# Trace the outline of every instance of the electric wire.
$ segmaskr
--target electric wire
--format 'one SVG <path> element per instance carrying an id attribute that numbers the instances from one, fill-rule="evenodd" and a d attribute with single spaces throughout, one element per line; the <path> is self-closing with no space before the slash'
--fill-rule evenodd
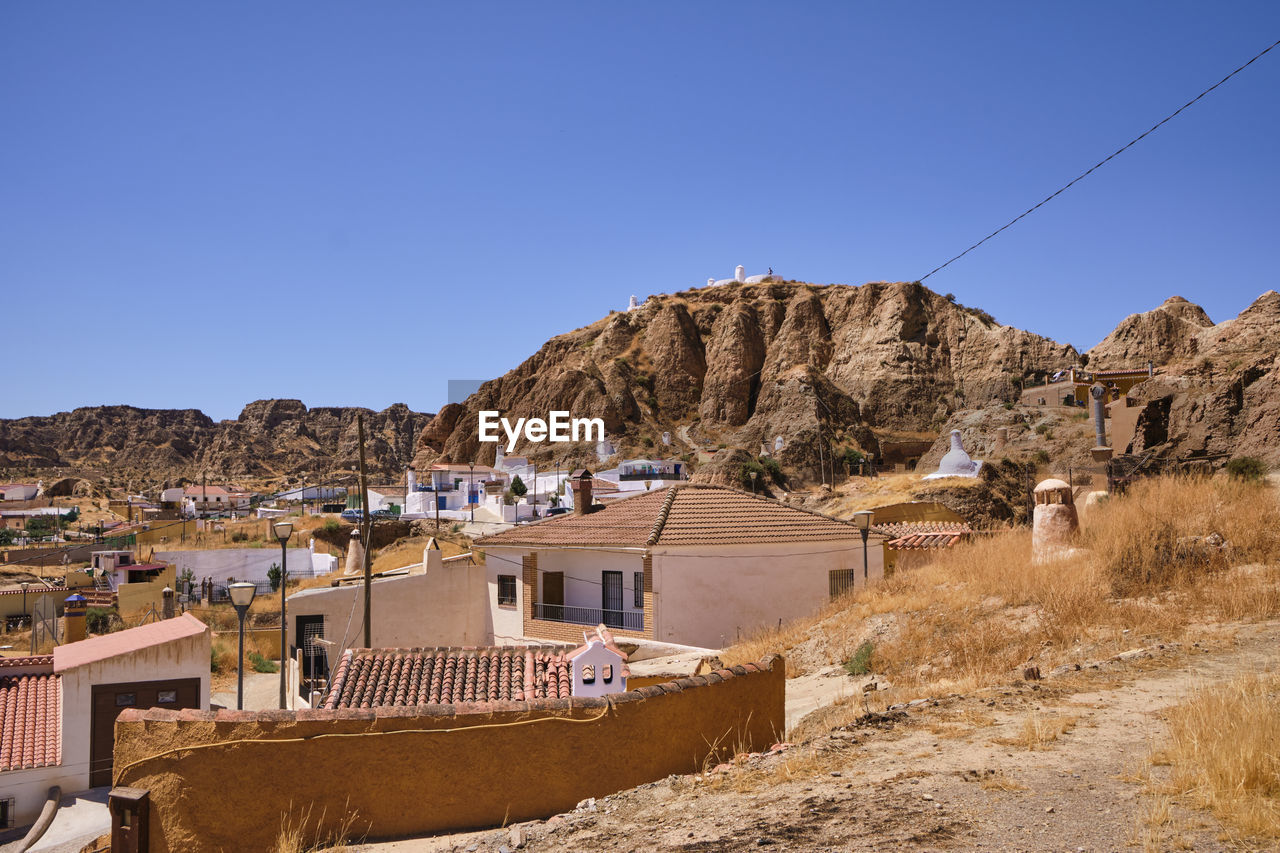
<path id="1" fill-rule="evenodd" d="M 993 238 L 1061 194 L 1105 164 L 1133 146 L 1265 55 L 1280 44 L 1280 40 L 1277 40 L 1170 114 L 1120 148 L 1096 163 L 1085 171 L 1057 190 L 946 262 L 936 267 L 916 281 L 922 282 Z"/>

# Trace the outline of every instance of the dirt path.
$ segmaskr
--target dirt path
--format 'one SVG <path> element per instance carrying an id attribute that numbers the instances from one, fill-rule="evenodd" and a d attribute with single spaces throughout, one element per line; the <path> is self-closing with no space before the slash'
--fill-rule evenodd
<path id="1" fill-rule="evenodd" d="M 1159 712 L 1183 699 L 1194 687 L 1275 666 L 1280 622 L 1244 627 L 1227 646 L 1211 651 L 1193 647 L 1171 659 L 1135 663 L 1063 679 L 1014 685 L 964 697 L 943 699 L 820 737 L 806 746 L 749 761 L 726 772 L 671 778 L 598 800 L 570 814 L 502 830 L 366 845 L 357 849 L 385 853 L 516 850 L 546 851 L 745 850 L 1025 850 L 1029 851 L 1218 850 L 1230 848 L 1229 836 L 1210 814 L 1144 792 L 1137 775 L 1148 772 L 1145 758 L 1165 732 Z"/>

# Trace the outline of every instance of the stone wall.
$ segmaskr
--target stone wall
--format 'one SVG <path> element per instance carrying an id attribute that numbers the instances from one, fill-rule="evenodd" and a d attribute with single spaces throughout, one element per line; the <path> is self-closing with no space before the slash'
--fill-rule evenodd
<path id="1" fill-rule="evenodd" d="M 126 710 L 116 723 L 115 784 L 150 790 L 152 852 L 271 849 L 285 817 L 310 813 L 313 831 L 328 832 L 349 820 L 353 837 L 384 838 L 492 826 L 545 817 L 568 810 L 583 798 L 604 795 L 672 774 L 697 771 L 716 747 L 723 754 L 764 749 L 782 737 L 785 723 L 783 659 L 775 656 L 764 661 L 604 697 L 403 708 L 243 712 Z"/>

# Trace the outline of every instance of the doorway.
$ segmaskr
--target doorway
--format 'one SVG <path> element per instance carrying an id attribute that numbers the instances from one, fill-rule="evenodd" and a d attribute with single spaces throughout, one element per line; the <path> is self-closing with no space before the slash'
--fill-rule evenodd
<path id="1" fill-rule="evenodd" d="M 93 685 L 91 695 L 90 770 L 89 787 L 112 785 L 114 739 L 114 725 L 119 714 L 126 708 L 200 709 L 200 678 L 157 681 Z"/>

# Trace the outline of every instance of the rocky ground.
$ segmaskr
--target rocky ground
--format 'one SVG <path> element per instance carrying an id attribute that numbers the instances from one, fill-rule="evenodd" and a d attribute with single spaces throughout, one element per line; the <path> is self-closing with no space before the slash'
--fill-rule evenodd
<path id="1" fill-rule="evenodd" d="M 1054 851 L 1275 849 L 1241 839 L 1191 802 L 1150 792 L 1148 754 L 1163 738 L 1162 712 L 1185 698 L 1194 687 L 1273 666 L 1280 621 L 1215 632 L 1189 647 L 1135 653 L 1092 669 L 990 689 L 966 696 L 939 697 L 901 709 L 868 713 L 860 721 L 775 753 L 744 758 L 697 775 L 676 776 L 582 804 L 571 813 L 503 829 L 355 846 L 366 853 L 440 853 L 444 851 L 729 851 L 761 848 L 775 850 L 1005 850 Z"/>

